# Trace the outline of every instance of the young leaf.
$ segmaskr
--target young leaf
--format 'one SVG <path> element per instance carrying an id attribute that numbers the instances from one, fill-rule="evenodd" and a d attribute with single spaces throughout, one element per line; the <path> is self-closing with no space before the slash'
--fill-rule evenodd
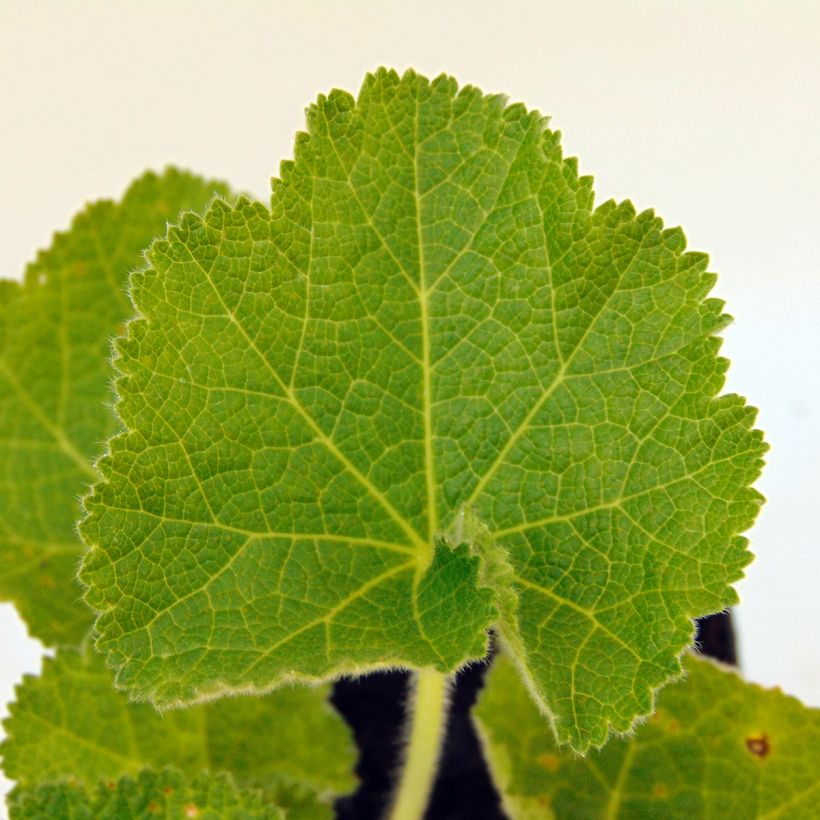
<path id="1" fill-rule="evenodd" d="M 140 263 L 142 250 L 182 209 L 202 209 L 215 193 L 228 194 L 225 186 L 170 169 L 159 177 L 151 172 L 132 184 L 121 202 L 99 201 L 76 216 L 69 231 L 56 235 L 50 249 L 40 253 L 25 273 L 24 283 L 0 281 L 0 582 L 0 599 L 14 601 L 33 635 L 50 645 L 79 642 L 91 626 L 92 614 L 81 602 L 81 590 L 74 580 L 82 548 L 75 531 L 81 493 L 98 476 L 90 462 L 115 427 L 110 407 L 110 339 L 132 311 L 125 292 L 126 274 Z"/>
<path id="2" fill-rule="evenodd" d="M 284 807 L 305 802 L 330 816 L 328 804 L 334 795 L 351 790 L 355 784 L 351 772 L 355 759 L 349 730 L 327 702 L 327 688 L 292 687 L 263 698 L 234 699 L 161 715 L 150 705 L 129 702 L 126 696 L 113 688 L 113 677 L 97 653 L 61 649 L 55 658 L 45 658 L 41 677 L 27 676 L 17 690 L 17 700 L 9 706 L 10 716 L 4 723 L 7 737 L 1 745 L 5 775 L 25 789 L 70 777 L 89 786 L 100 780 L 115 780 L 123 774 L 135 776 L 145 767 L 173 765 L 192 777 L 204 769 L 214 772 L 229 771 L 240 786 L 261 788 L 268 800 Z"/>
<path id="3" fill-rule="evenodd" d="M 509 658 L 498 657 L 474 714 L 491 769 L 506 810 L 512 818 L 606 818 L 627 817 L 692 818 L 813 817 L 817 805 L 818 787 L 816 769 L 820 754 L 820 710 L 808 709 L 790 696 L 743 682 L 737 674 L 710 661 L 688 656 L 684 664 L 688 679 L 661 692 L 656 714 L 629 739 L 614 739 L 602 750 L 582 759 L 557 748 L 554 735 L 538 713 Z"/>
<path id="4" fill-rule="evenodd" d="M 74 782 L 65 782 L 16 791 L 10 802 L 10 820 L 149 820 L 158 817 L 170 820 L 284 820 L 285 815 L 276 807 L 264 805 L 256 792 L 237 790 L 229 776 L 223 775 L 212 777 L 201 775 L 189 782 L 181 773 L 168 769 L 158 772 L 143 770 L 137 780 L 125 776 L 116 782 L 101 782 L 92 790 Z"/>
<path id="5" fill-rule="evenodd" d="M 580 177 L 541 116 L 443 76 L 434 81 L 382 71 L 367 78 L 357 101 L 342 91 L 319 98 L 274 189 L 270 211 L 255 203 L 215 204 L 202 219 L 188 216 L 149 251 L 148 268 L 132 276 L 132 294 L 140 314 L 117 345 L 118 411 L 127 431 L 112 439 L 81 530 L 90 548 L 82 573 L 89 603 L 99 611 L 99 644 L 131 695 L 164 704 L 196 701 L 234 691 L 265 691 L 292 677 L 320 678 L 392 664 L 449 671 L 485 651 L 485 627 L 495 618 L 541 708 L 553 714 L 560 737 L 583 751 L 652 709 L 653 690 L 679 673 L 679 654 L 692 637 L 692 618 L 735 601 L 731 587 L 750 557 L 738 533 L 751 525 L 761 500 L 749 486 L 759 472 L 764 445 L 752 426 L 754 414 L 738 397 L 717 398 L 725 369 L 714 334 L 725 325 L 703 254 L 684 253 L 684 235 L 628 204 L 592 207 L 591 181 Z M 487 534 L 483 569 L 461 544 L 468 516 Z M 494 585 L 496 614 L 481 583 Z"/>

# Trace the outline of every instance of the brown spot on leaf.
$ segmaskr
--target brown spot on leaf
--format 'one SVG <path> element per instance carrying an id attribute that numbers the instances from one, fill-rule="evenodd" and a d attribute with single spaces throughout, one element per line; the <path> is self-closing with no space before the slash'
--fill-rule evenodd
<path id="1" fill-rule="evenodd" d="M 109 781 L 106 785 L 109 790 L 115 790 L 116 786 L 116 785 L 113 781 Z"/>
<path id="2" fill-rule="evenodd" d="M 753 755 L 763 758 L 767 757 L 770 752 L 770 743 L 767 735 L 762 733 L 757 735 L 752 736 L 745 738 L 745 743 L 748 750 Z"/>
<path id="3" fill-rule="evenodd" d="M 668 797 L 669 793 L 669 790 L 667 785 L 663 783 L 656 783 L 653 787 L 652 792 L 654 797 L 661 799 Z"/>
<path id="4" fill-rule="evenodd" d="M 679 724 L 677 720 L 672 719 L 666 724 L 666 728 L 668 732 L 673 733 L 677 732 L 679 728 Z"/>
<path id="5" fill-rule="evenodd" d="M 200 813 L 198 807 L 193 804 L 188 804 L 184 810 L 186 818 L 194 818 L 198 817 Z"/>
<path id="6" fill-rule="evenodd" d="M 169 795 L 173 792 L 173 788 L 170 786 L 165 785 L 162 790 L 165 795 Z"/>
<path id="7" fill-rule="evenodd" d="M 540 754 L 537 760 L 538 764 L 548 771 L 553 772 L 558 769 L 560 761 L 557 755 L 549 753 Z"/>
<path id="8" fill-rule="evenodd" d="M 153 801 L 151 801 L 148 805 L 147 810 L 148 808 L 148 812 L 152 813 L 156 813 L 159 811 L 159 807 L 157 803 Z"/>

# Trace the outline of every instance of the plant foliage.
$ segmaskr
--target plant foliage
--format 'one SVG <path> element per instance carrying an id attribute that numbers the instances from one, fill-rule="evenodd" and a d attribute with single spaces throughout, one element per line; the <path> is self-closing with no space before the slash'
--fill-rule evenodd
<path id="1" fill-rule="evenodd" d="M 628 203 L 594 205 L 592 187 L 541 115 L 456 81 L 380 70 L 367 78 L 357 98 L 339 90 L 319 98 L 274 186 L 269 207 L 186 173 L 146 174 L 120 201 L 92 204 L 28 267 L 23 284 L 0 281 L 0 597 L 15 602 L 33 635 L 59 650 L 20 685 L 4 726 L 3 769 L 16 783 L 8 807 L 15 818 L 323 818 L 335 797 L 354 788 L 351 735 L 328 705 L 325 681 L 393 666 L 424 670 L 432 701 L 445 700 L 446 676 L 487 653 L 490 629 L 504 646 L 474 715 L 496 784 L 512 817 L 813 817 L 820 741 L 819 712 L 683 652 L 693 638 L 692 620 L 736 602 L 732 586 L 751 557 L 744 537 L 762 501 L 753 488 L 766 449 L 750 408 L 737 396 L 721 394 L 726 368 L 717 335 L 727 323 L 705 255 L 686 251 L 683 234 Z M 442 715 L 415 731 L 434 750 Z M 115 335 L 114 390 L 108 350 Z"/>
<path id="2" fill-rule="evenodd" d="M 591 179 L 581 177 L 541 115 L 452 80 L 381 71 L 367 78 L 357 99 L 336 90 L 308 110 L 308 132 L 297 136 L 295 161 L 284 163 L 269 206 L 216 201 L 203 216 L 187 215 L 150 248 L 145 269 L 132 274 L 130 293 L 138 313 L 116 345 L 117 411 L 125 429 L 111 440 L 81 530 L 89 548 L 82 573 L 89 604 L 100 612 L 98 644 L 131 694 L 162 705 L 191 703 L 239 691 L 264 692 L 288 680 L 315 680 L 392 665 L 452 671 L 485 653 L 487 627 L 497 627 L 541 709 L 550 716 L 560 739 L 582 752 L 652 711 L 654 690 L 680 674 L 680 654 L 692 638 L 692 619 L 737 601 L 731 586 L 750 559 L 743 537 L 761 502 L 752 488 L 765 449 L 751 410 L 738 396 L 718 396 L 726 368 L 716 335 L 726 324 L 704 254 L 686 252 L 683 234 L 628 203 L 594 206 Z M 464 535 L 465 517 L 483 532 L 484 553 Z"/>
<path id="3" fill-rule="evenodd" d="M 488 760 L 508 814 L 515 820 L 542 818 L 754 818 L 772 817 L 809 818 L 816 816 L 818 786 L 815 766 L 820 757 L 820 710 L 811 710 L 777 690 L 766 690 L 744 682 L 733 672 L 691 655 L 685 659 L 686 682 L 663 690 L 654 716 L 628 739 L 614 739 L 602 750 L 580 758 L 557 748 L 553 734 L 540 717 L 508 658 L 498 658 L 474 714 Z"/>
<path id="4" fill-rule="evenodd" d="M 141 264 L 143 248 L 185 209 L 201 209 L 217 193 L 227 195 L 226 186 L 171 169 L 162 176 L 148 173 L 132 184 L 121 203 L 101 200 L 77 214 L 69 231 L 56 234 L 50 248 L 40 253 L 25 273 L 23 282 L 0 281 L 0 599 L 14 601 L 33 635 L 48 645 L 79 642 L 92 625 L 92 613 L 77 602 L 82 592 L 74 577 L 83 549 L 75 533 L 82 491 L 99 477 L 90 463 L 116 426 L 111 410 L 110 339 L 132 311 L 125 289 L 127 272 Z"/>
<path id="5" fill-rule="evenodd" d="M 217 194 L 228 196 L 226 186 L 171 169 L 160 176 L 149 172 L 134 183 L 121 202 L 98 202 L 83 210 L 27 270 L 24 283 L 0 282 L 0 476 L 0 552 L 5 570 L 0 577 L 0 594 L 17 604 L 32 633 L 50 644 L 62 644 L 55 657 L 45 659 L 41 676 L 25 678 L 4 724 L 3 770 L 16 784 L 9 805 L 13 817 L 142 817 L 153 804 L 173 819 L 187 806 L 199 807 L 208 816 L 279 818 L 278 805 L 294 820 L 330 817 L 333 797 L 352 788 L 353 749 L 349 731 L 327 703 L 327 688 L 288 688 L 264 698 L 230 700 L 162 716 L 150 705 L 132 703 L 114 688 L 113 677 L 101 658 L 82 642 L 93 621 L 73 577 L 83 549 L 74 529 L 82 490 L 97 475 L 89 460 L 116 425 L 110 406 L 109 340 L 128 313 L 126 274 L 140 264 L 142 250 L 180 211 L 202 207 Z M 222 774 L 228 771 L 242 787 L 258 789 L 266 809 L 250 813 L 255 798 L 236 793 Z M 156 786 L 169 787 L 168 778 L 188 778 L 167 802 L 156 801 Z M 178 774 L 140 774 L 172 765 Z"/>

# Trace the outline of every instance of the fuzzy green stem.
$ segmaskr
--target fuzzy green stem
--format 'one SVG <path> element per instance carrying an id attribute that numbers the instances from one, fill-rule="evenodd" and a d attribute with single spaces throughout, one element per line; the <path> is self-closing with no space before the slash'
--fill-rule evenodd
<path id="1" fill-rule="evenodd" d="M 419 671 L 416 676 L 414 692 L 407 722 L 407 744 L 403 771 L 390 815 L 390 820 L 422 820 L 436 776 L 441 747 L 444 736 L 449 702 L 449 680 L 446 675 L 431 669 Z"/>

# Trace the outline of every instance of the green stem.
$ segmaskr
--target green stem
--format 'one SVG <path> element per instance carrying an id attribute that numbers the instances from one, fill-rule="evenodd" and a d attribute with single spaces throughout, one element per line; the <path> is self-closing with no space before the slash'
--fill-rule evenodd
<path id="1" fill-rule="evenodd" d="M 401 779 L 390 814 L 390 820 L 419 820 L 423 817 L 436 776 L 440 751 L 445 731 L 449 697 L 449 681 L 446 675 L 431 669 L 419 671 L 416 676 L 412 705 L 407 724 L 408 731 L 405 761 Z"/>

